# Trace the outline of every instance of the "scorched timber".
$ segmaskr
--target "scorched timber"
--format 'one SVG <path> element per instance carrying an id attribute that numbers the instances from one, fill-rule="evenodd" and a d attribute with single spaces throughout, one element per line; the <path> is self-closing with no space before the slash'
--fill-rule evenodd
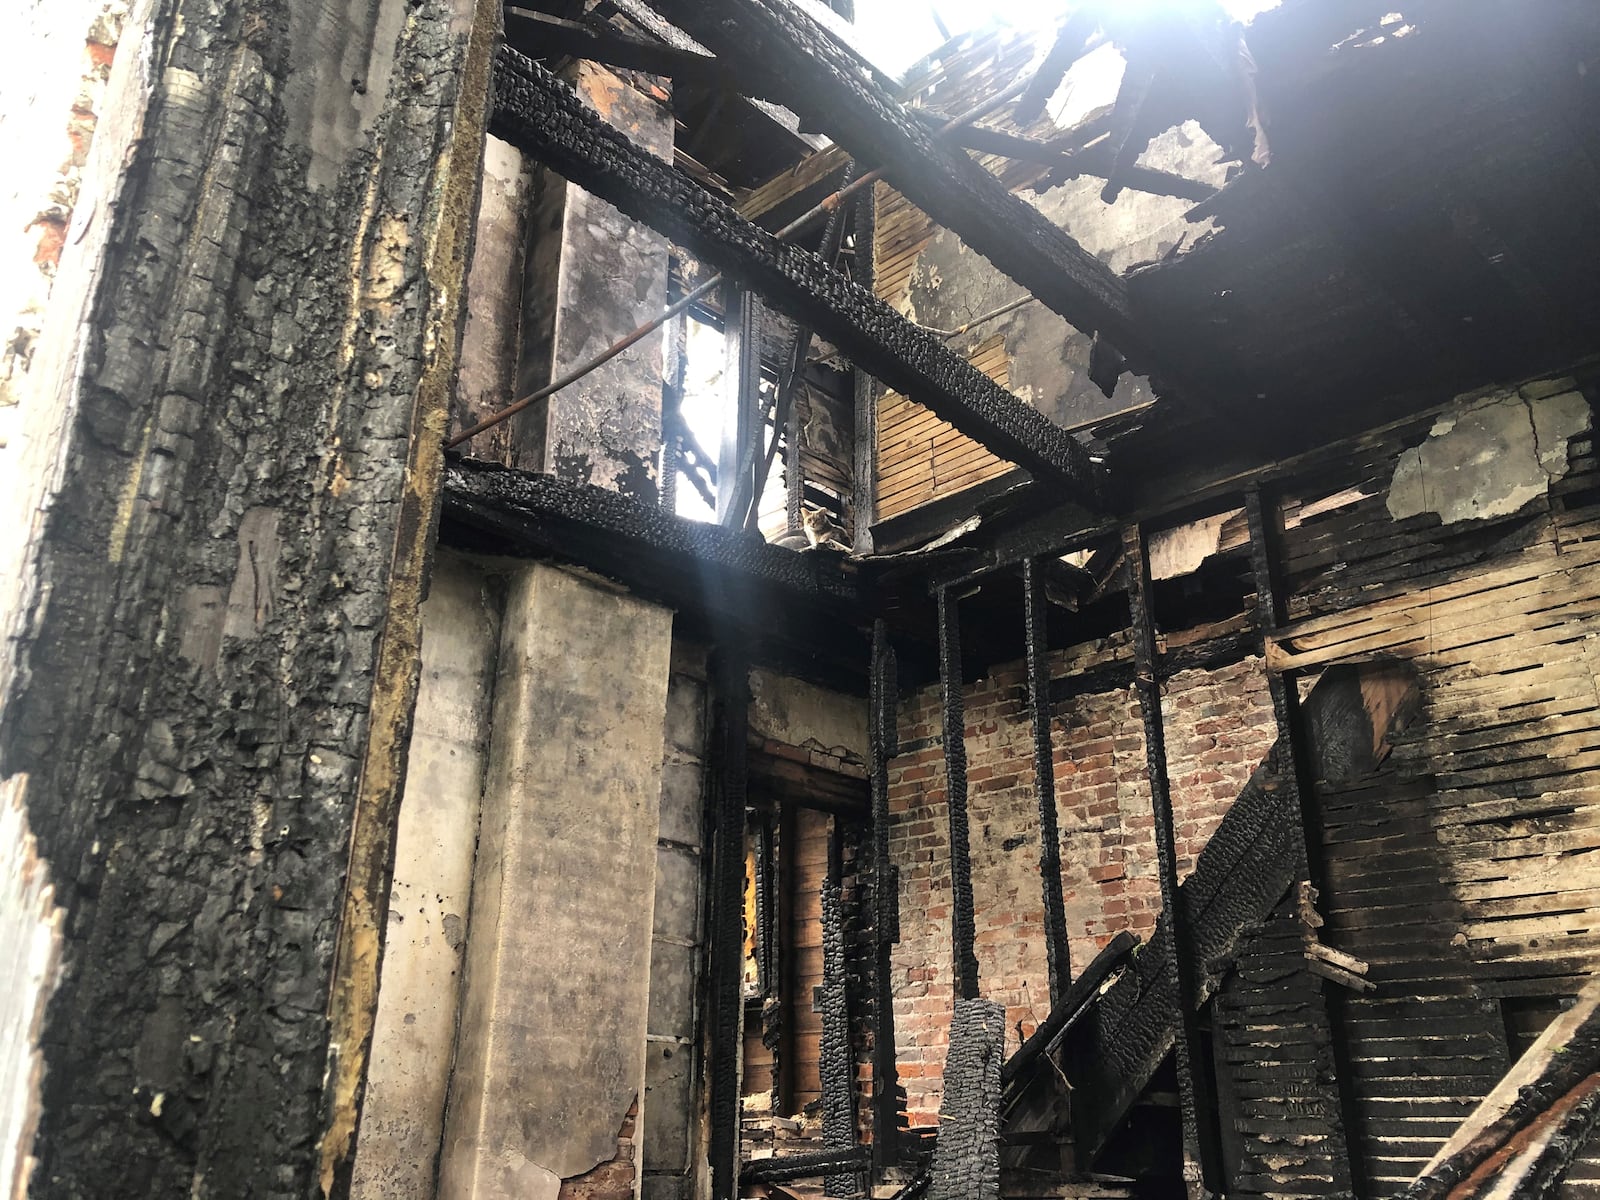
<path id="1" fill-rule="evenodd" d="M 852 53 L 821 26 L 786 0 L 648 0 L 649 4 L 721 57 L 745 87 L 761 86 L 809 124 L 827 132 L 859 161 L 883 165 L 891 182 L 918 207 L 1084 333 L 1101 332 L 1145 372 L 1154 369 L 1136 328 L 1122 280 L 970 157 L 936 141 L 927 128 L 859 68 Z"/>
<path id="2" fill-rule="evenodd" d="M 492 131 L 624 212 L 683 245 L 716 268 L 758 292 L 774 308 L 818 331 L 887 385 L 912 396 L 961 431 L 1042 479 L 1067 485 L 1068 498 L 1092 507 L 1098 503 L 1099 472 L 1072 436 L 1024 404 L 946 348 L 936 336 L 913 325 L 867 291 L 804 250 L 778 241 L 661 161 L 638 148 L 589 110 L 557 77 L 515 51 L 502 46 L 497 64 Z"/>

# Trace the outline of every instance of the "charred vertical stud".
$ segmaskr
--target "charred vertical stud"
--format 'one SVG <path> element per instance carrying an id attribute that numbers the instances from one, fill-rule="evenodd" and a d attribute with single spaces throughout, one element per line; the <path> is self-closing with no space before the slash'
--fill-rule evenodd
<path id="1" fill-rule="evenodd" d="M 897 664 L 883 619 L 874 621 L 869 684 L 869 733 L 874 943 L 872 1085 L 873 1168 L 878 1174 L 896 1163 L 898 1152 L 899 1110 L 894 1028 L 891 955 L 899 936 L 897 875 L 890 857 L 888 797 L 888 764 L 898 749 L 897 722 Z"/>
<path id="2" fill-rule="evenodd" d="M 1326 879 L 1322 850 L 1322 820 L 1311 781 L 1314 775 L 1303 739 L 1297 686 L 1294 675 L 1268 670 L 1267 681 L 1276 722 L 1277 746 L 1289 759 L 1278 773 L 1297 816 L 1301 875 L 1326 895 Z M 1328 1137 L 1335 1187 L 1359 1197 L 1367 1195 L 1367 1185 L 1360 1169 L 1360 1157 L 1349 1151 L 1349 1131 L 1358 1127 L 1359 1112 L 1353 1086 L 1348 1037 L 1344 1034 L 1342 1002 L 1337 995 L 1325 995 L 1319 1015 L 1327 1022 L 1333 1074 L 1332 1105 L 1336 1106 L 1337 1120 Z M 1250 542 L 1250 559 L 1256 592 L 1256 626 L 1264 642 L 1284 620 L 1284 605 L 1277 568 L 1282 530 L 1281 509 L 1275 499 L 1264 496 L 1259 485 L 1246 491 L 1245 506 Z"/>
<path id="3" fill-rule="evenodd" d="M 1179 897 L 1173 815 L 1168 776 L 1151 596 L 1152 587 L 1143 528 L 1134 524 L 1124 529 L 1123 542 L 1135 663 L 1134 687 L 1143 723 L 1162 903 L 1171 923 L 1175 956 L 1175 1000 L 1181 1022 L 1175 1048 L 1183 1113 L 1185 1172 L 1193 1196 L 1199 1187 L 1211 1192 L 1219 1191 L 1217 1137 L 1213 1107 L 1206 1091 L 1196 1082 L 1204 1061 L 1196 1014 L 1197 980 L 1189 923 Z"/>
<path id="4" fill-rule="evenodd" d="M 1063 898 L 1059 831 L 1055 791 L 1049 691 L 1047 608 L 1042 575 L 1045 563 L 1032 559 L 1024 561 L 1025 627 L 1029 694 L 1033 725 L 1035 786 L 1039 818 L 1040 866 L 1045 937 L 1052 1008 L 1062 1000 L 1070 983 L 1071 971 Z"/>
<path id="5" fill-rule="evenodd" d="M 847 1150 L 855 1144 L 856 1115 L 855 1111 L 843 909 L 844 837 L 839 817 L 835 816 L 830 824 L 827 871 L 822 898 L 823 979 L 822 986 L 822 1027 L 820 1055 L 824 1147 L 829 1150 Z M 857 1181 L 853 1172 L 828 1175 L 823 1182 L 825 1197 L 847 1197 L 857 1194 Z"/>
<path id="6" fill-rule="evenodd" d="M 945 587 L 937 591 L 939 654 L 951 869 L 953 962 L 957 997 L 965 999 L 978 998 L 978 965 L 974 951 L 975 919 L 970 860 L 970 839 L 967 800 L 967 762 L 964 739 L 964 714 L 959 626 L 958 599 Z"/>

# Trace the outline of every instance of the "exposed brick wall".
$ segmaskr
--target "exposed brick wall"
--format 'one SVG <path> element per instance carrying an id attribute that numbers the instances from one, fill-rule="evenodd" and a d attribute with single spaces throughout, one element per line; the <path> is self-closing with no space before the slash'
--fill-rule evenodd
<path id="1" fill-rule="evenodd" d="M 966 739 L 969 767 L 972 867 L 982 996 L 1006 1005 L 1008 1053 L 1049 1011 L 1048 976 L 1043 934 L 1031 737 L 1022 663 L 1003 667 L 966 690 Z M 1160 909 L 1142 728 L 1132 691 L 1122 690 L 1075 698 L 1059 706 L 1053 726 L 1067 921 L 1073 966 L 1079 968 L 1123 928 L 1147 937 Z M 900 742 L 914 748 L 894 761 L 890 774 L 891 844 L 901 875 L 901 941 L 894 955 L 898 1059 L 912 1124 L 936 1123 L 952 1002 L 950 876 L 938 689 L 934 686 L 902 699 Z M 1260 659 L 1254 658 L 1211 672 L 1185 672 L 1167 683 L 1163 702 L 1181 876 L 1186 873 L 1274 737 L 1273 718 Z M 1068 669 L 1061 655 L 1052 673 Z"/>

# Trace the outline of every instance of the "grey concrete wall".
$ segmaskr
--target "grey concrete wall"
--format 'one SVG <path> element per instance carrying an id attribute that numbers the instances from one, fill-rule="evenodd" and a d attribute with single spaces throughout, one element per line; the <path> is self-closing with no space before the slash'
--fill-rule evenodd
<path id="1" fill-rule="evenodd" d="M 707 729 L 707 696 L 703 654 L 677 644 L 668 689 L 652 943 L 646 1057 L 646 1096 L 642 1111 L 642 1195 L 645 1200 L 685 1200 L 694 1194 L 699 1142 L 696 1118 L 700 1079 L 696 1049 L 697 989 L 702 959 L 704 848 L 704 758 Z"/>
<path id="2" fill-rule="evenodd" d="M 665 307 L 669 250 L 667 241 L 552 172 L 537 174 L 523 314 L 524 347 L 517 380 L 518 394 L 526 394 L 602 351 Z M 516 436 L 519 466 L 548 471 L 571 481 L 593 483 L 653 503 L 657 493 L 657 468 L 661 439 L 662 334 L 659 330 L 580 381 L 515 418 L 523 428 Z M 655 155 L 671 160 L 674 128 L 672 117 L 660 98 L 640 92 L 604 67 L 584 62 L 574 69 L 576 89 L 601 115 Z"/>
<path id="3" fill-rule="evenodd" d="M 670 612 L 546 565 L 521 567 L 509 583 L 493 706 L 494 730 L 486 776 L 468 937 L 466 985 L 438 1191 L 447 1200 L 554 1200 L 561 1182 L 616 1156 L 618 1129 L 643 1090 L 662 766 L 671 641 Z"/>
<path id="4" fill-rule="evenodd" d="M 483 782 L 490 733 L 491 703 L 500 632 L 498 591 L 480 568 L 443 550 L 435 566 L 430 595 L 422 607 L 422 669 L 399 822 L 377 1016 L 350 1194 L 354 1200 L 429 1200 L 433 1195 L 452 1059 Z"/>
<path id="5" fill-rule="evenodd" d="M 451 411 L 451 434 L 478 422 L 513 401 L 521 342 L 520 314 L 534 173 L 514 146 L 490 135 L 485 142 L 483 185 L 479 200 L 472 265 L 468 276 L 467 313 L 458 378 Z M 463 448 L 466 454 L 515 466 L 544 466 L 523 461 L 530 423 L 519 416 L 478 435 Z"/>

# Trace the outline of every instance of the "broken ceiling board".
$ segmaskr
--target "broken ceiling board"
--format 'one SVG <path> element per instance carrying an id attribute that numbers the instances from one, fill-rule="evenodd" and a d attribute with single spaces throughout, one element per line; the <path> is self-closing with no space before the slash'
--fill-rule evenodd
<path id="1" fill-rule="evenodd" d="M 903 389 L 994 450 L 1062 489 L 1063 497 L 1094 507 L 1100 490 L 1100 471 L 1072 436 L 1021 403 L 947 349 L 936 335 L 911 325 L 867 292 L 802 249 L 776 240 L 605 125 L 554 76 L 517 53 L 502 46 L 496 73 L 495 131 L 581 185 L 665 234 L 760 293 L 768 303 L 823 333 L 860 366 L 890 386 Z"/>
<path id="2" fill-rule="evenodd" d="M 653 0 L 653 7 L 735 63 L 735 67 L 780 89 L 791 107 L 826 130 L 861 159 L 884 165 L 892 182 L 931 217 L 962 237 L 967 244 L 1084 332 L 1100 331 L 1146 372 L 1154 366 L 1143 331 L 1136 326 L 1123 281 L 966 154 L 939 143 L 928 128 L 856 68 L 847 51 L 821 27 L 785 0 Z"/>

